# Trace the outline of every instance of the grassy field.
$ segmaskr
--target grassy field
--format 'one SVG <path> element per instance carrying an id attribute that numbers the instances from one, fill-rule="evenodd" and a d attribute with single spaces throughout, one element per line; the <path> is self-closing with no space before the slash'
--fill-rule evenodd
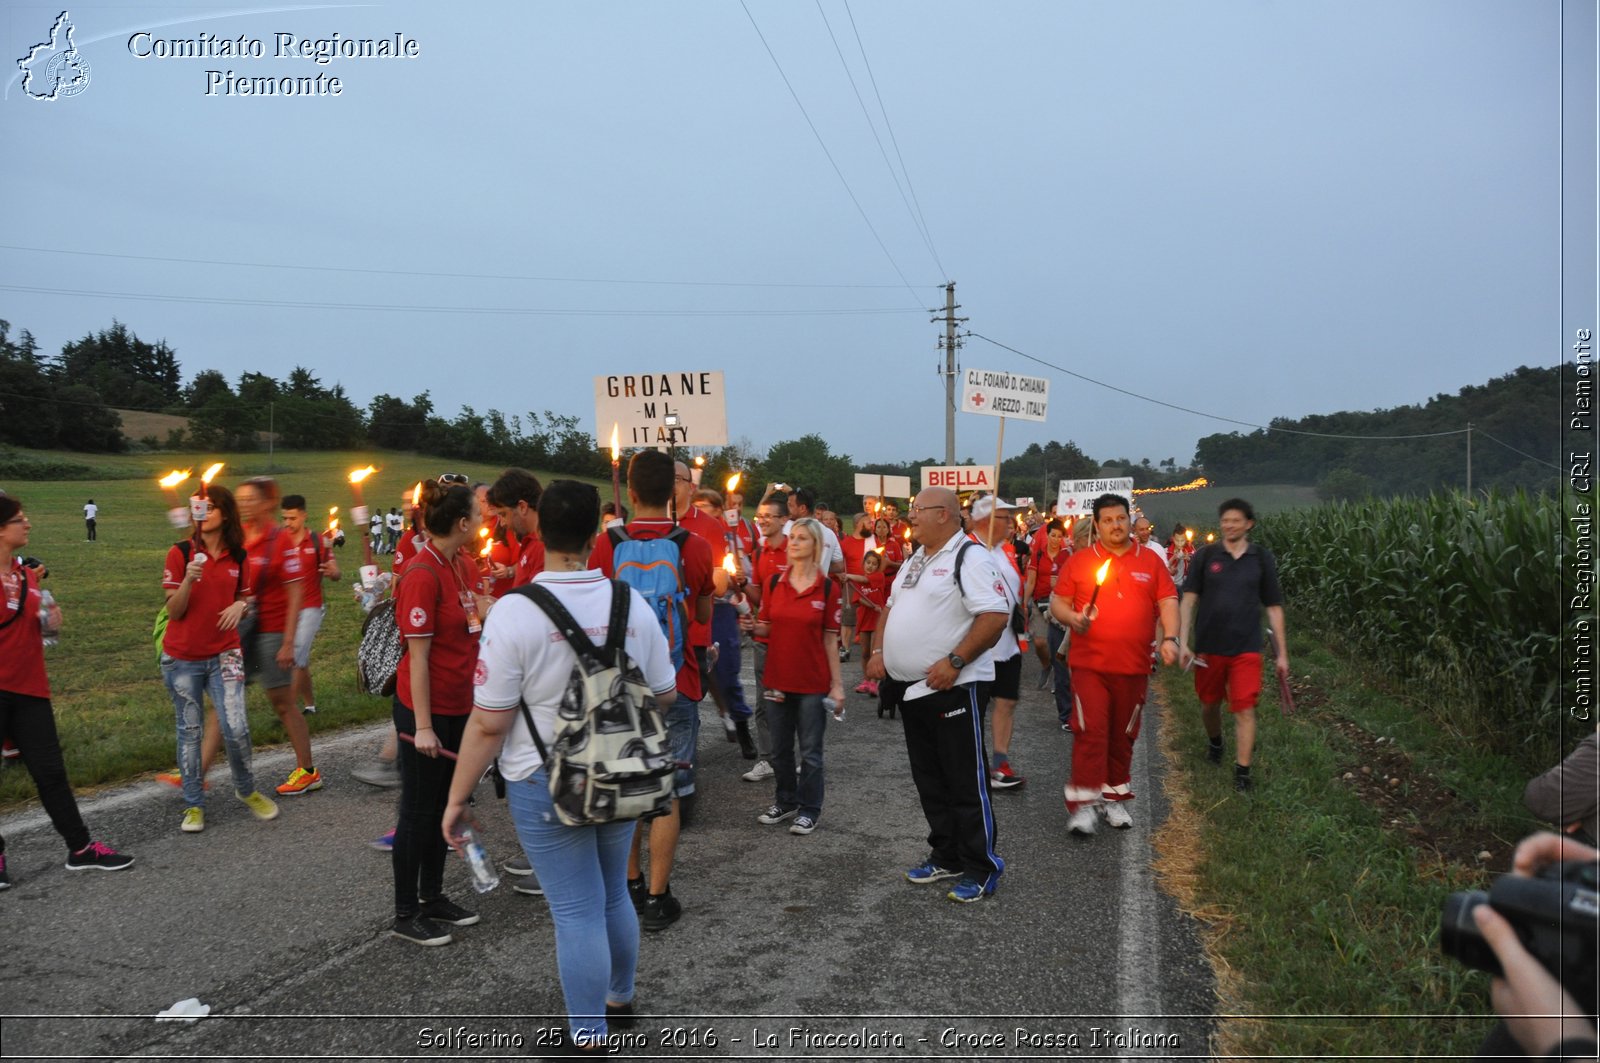
<path id="1" fill-rule="evenodd" d="M 1310 1058 L 1410 1054 L 1471 1056 L 1489 1027 L 1488 979 L 1441 955 L 1436 941 L 1441 905 L 1449 891 L 1486 886 L 1489 871 L 1507 871 L 1514 842 L 1539 827 L 1519 804 L 1526 774 L 1507 756 L 1479 752 L 1427 721 L 1403 690 L 1291 614 L 1288 625 L 1297 712 L 1281 716 L 1275 689 L 1263 694 L 1255 768 L 1258 789 L 1247 797 L 1233 793 L 1231 768 L 1208 764 L 1192 679 L 1166 669 L 1159 682 L 1173 711 L 1167 734 L 1175 812 L 1157 836 L 1158 873 L 1207 928 L 1207 948 L 1218 974 L 1221 1014 L 1225 1049 L 1245 1057 Z"/>
<path id="2" fill-rule="evenodd" d="M 396 506 L 417 479 L 449 471 L 493 481 L 501 468 L 400 453 L 296 453 L 227 455 L 162 453 L 116 456 L 27 451 L 28 459 L 89 462 L 108 479 L 65 482 L 4 482 L 0 487 L 21 498 L 34 527 L 27 553 L 45 560 L 51 573 L 44 584 L 61 602 L 65 623 L 60 644 L 46 651 L 56 715 L 70 776 L 79 789 L 173 766 L 175 755 L 174 711 L 160 677 L 150 630 L 164 598 L 159 582 L 166 550 L 179 536 L 166 521 L 167 503 L 155 479 L 173 467 L 201 470 L 212 461 L 227 461 L 222 479 L 232 485 L 251 475 L 274 474 L 286 493 L 304 494 L 317 527 L 322 527 L 329 507 L 338 505 L 343 517 L 354 501 L 345 474 L 370 463 L 379 469 L 365 492 L 370 506 Z M 354 535 L 337 555 L 347 579 L 324 585 L 328 615 L 313 651 L 312 666 L 319 712 L 309 719 L 313 733 L 388 716 L 388 701 L 356 692 L 353 653 L 363 615 L 348 589 L 362 556 L 359 538 Z M 281 729 L 260 690 L 250 690 L 252 734 L 258 746 L 283 741 Z M 0 772 L 0 809 L 35 795 L 23 770 Z M 86 543 L 80 507 L 91 497 L 100 506 L 97 543 Z"/>

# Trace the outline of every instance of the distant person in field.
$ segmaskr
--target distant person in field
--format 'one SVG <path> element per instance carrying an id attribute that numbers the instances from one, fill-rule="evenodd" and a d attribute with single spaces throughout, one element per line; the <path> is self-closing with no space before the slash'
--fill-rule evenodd
<path id="1" fill-rule="evenodd" d="M 1092 511 L 1096 541 L 1084 549 L 1074 550 L 1052 596 L 1052 614 L 1072 632 L 1068 653 L 1073 699 L 1071 771 L 1064 792 L 1070 832 L 1086 836 L 1095 833 L 1097 808 L 1113 828 L 1130 828 L 1132 748 L 1140 730 L 1150 674 L 1150 638 L 1159 618 L 1162 634 L 1159 651 L 1163 663 L 1170 665 L 1177 660 L 1178 601 L 1173 579 L 1153 553 L 1132 540 L 1128 503 L 1120 496 L 1105 493 L 1094 500 Z M 1096 595 L 1097 573 L 1104 567 L 1107 574 Z"/>
<path id="2" fill-rule="evenodd" d="M 1204 545 L 1193 553 L 1182 588 L 1179 661 L 1186 666 L 1193 658 L 1195 688 L 1202 705 L 1202 718 L 1209 740 L 1207 760 L 1220 764 L 1223 752 L 1221 708 L 1225 701 L 1234 719 L 1236 747 L 1235 788 L 1241 792 L 1252 789 L 1251 765 L 1256 728 L 1255 708 L 1262 685 L 1262 654 L 1261 609 L 1265 608 L 1276 652 L 1275 671 L 1280 680 L 1288 678 L 1289 663 L 1284 622 L 1283 597 L 1272 552 L 1248 540 L 1256 519 L 1249 503 L 1237 498 L 1224 501 L 1218 509 L 1222 541 Z"/>
<path id="3" fill-rule="evenodd" d="M 14 742 L 33 780 L 45 812 L 68 849 L 65 865 L 68 870 L 118 871 L 133 865 L 134 858 L 93 840 L 83 822 L 67 775 L 54 718 L 45 666 L 43 641 L 46 622 L 52 630 L 60 629 L 60 606 L 41 611 L 38 569 L 24 566 L 17 555 L 28 545 L 31 528 L 20 499 L 0 492 L 0 736 Z M 0 836 L 0 892 L 13 886 L 7 868 L 4 838 Z"/>
<path id="4" fill-rule="evenodd" d="M 391 554 L 395 553 L 397 541 L 405 527 L 405 520 L 396 508 L 392 506 L 385 517 L 385 531 L 386 535 L 385 548 L 387 552 Z"/>
<path id="5" fill-rule="evenodd" d="M 83 508 L 87 537 L 86 541 L 97 541 L 97 519 L 98 507 L 92 498 L 87 500 Z"/>
<path id="6" fill-rule="evenodd" d="M 293 689 L 295 702 L 301 705 L 305 714 L 315 714 L 316 708 L 310 665 L 311 648 L 326 615 L 321 584 L 324 579 L 340 580 L 341 573 L 338 563 L 327 551 L 322 537 L 308 527 L 306 501 L 302 495 L 285 496 L 283 503 L 284 528 L 289 547 L 299 551 L 304 589 L 294 645 Z"/>

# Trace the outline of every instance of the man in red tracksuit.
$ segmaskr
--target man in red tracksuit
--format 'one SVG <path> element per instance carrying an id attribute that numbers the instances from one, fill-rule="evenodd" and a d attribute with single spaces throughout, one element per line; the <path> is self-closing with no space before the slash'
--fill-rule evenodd
<path id="1" fill-rule="evenodd" d="M 1165 565 L 1155 553 L 1132 540 L 1128 503 L 1118 495 L 1104 494 L 1093 502 L 1093 519 L 1097 540 L 1088 548 L 1075 551 L 1058 579 L 1051 602 L 1052 615 L 1072 631 L 1068 660 L 1072 680 L 1074 737 L 1070 778 L 1063 790 L 1072 833 L 1093 835 L 1097 806 L 1112 827 L 1125 828 L 1133 824 L 1125 804 L 1134 798 L 1130 785 L 1133 744 L 1138 735 L 1150 672 L 1150 639 L 1160 619 L 1160 653 L 1163 664 L 1172 665 L 1178 657 L 1179 610 L 1177 590 Z"/>

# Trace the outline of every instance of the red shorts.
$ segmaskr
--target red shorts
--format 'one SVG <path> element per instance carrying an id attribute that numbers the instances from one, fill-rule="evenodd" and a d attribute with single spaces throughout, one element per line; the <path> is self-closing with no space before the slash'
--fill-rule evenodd
<path id="1" fill-rule="evenodd" d="M 1226 701 L 1230 712 L 1237 713 L 1251 710 L 1256 707 L 1262 684 L 1262 656 L 1259 652 L 1231 656 L 1204 654 L 1197 656 L 1207 664 L 1203 668 L 1197 663 L 1194 669 L 1195 690 L 1200 701 L 1205 705 L 1217 704 Z"/>

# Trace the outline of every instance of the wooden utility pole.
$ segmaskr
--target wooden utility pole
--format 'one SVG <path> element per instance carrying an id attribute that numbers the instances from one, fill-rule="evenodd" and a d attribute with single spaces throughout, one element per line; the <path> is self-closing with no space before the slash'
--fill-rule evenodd
<path id="1" fill-rule="evenodd" d="M 956 352 L 962 343 L 956 332 L 956 324 L 969 320 L 964 317 L 956 317 L 954 311 L 960 307 L 954 300 L 954 281 L 945 285 L 946 299 L 943 315 L 930 319 L 936 322 L 942 319 L 945 323 L 946 331 L 940 342 L 940 347 L 945 353 L 945 363 L 942 369 L 935 369 L 945 377 L 946 404 L 945 417 L 945 465 L 955 465 L 955 446 L 956 380 L 958 371 Z"/>
<path id="2" fill-rule="evenodd" d="M 1472 423 L 1468 421 L 1467 428 L 1467 434 L 1466 489 L 1469 497 L 1472 491 Z"/>

